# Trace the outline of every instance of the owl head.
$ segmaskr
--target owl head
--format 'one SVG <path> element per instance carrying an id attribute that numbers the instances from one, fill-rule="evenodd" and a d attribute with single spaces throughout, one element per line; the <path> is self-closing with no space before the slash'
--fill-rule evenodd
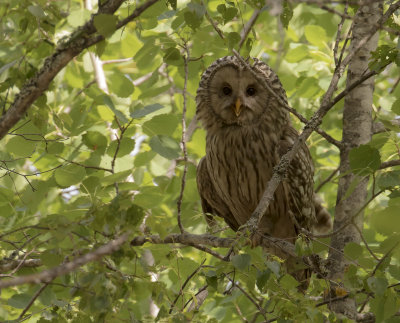
<path id="1" fill-rule="evenodd" d="M 197 116 L 207 130 L 216 129 L 229 126 L 236 127 L 251 127 L 263 122 L 278 123 L 273 126 L 287 123 L 288 119 L 288 113 L 284 108 L 280 107 L 277 101 L 267 89 L 261 80 L 266 81 L 271 89 L 275 91 L 286 101 L 286 95 L 276 74 L 272 71 L 268 65 L 255 58 L 252 59 L 253 64 L 250 64 L 251 71 L 234 56 L 227 56 L 217 60 L 203 73 L 196 96 L 197 112 Z"/>

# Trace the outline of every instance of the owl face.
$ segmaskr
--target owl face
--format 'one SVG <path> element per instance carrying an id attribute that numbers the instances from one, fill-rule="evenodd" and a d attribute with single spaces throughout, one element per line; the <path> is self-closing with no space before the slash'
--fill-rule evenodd
<path id="1" fill-rule="evenodd" d="M 233 64 L 224 66 L 217 70 L 208 82 L 207 90 L 208 102 L 210 107 L 217 116 L 223 120 L 226 125 L 249 125 L 254 123 L 265 112 L 269 97 L 267 91 L 260 86 L 254 77 L 251 72 L 239 66 Z"/>
<path id="2" fill-rule="evenodd" d="M 203 74 L 197 91 L 196 102 L 197 107 L 196 112 L 197 117 L 202 123 L 208 134 L 214 134 L 223 128 L 229 126 L 249 129 L 252 127 L 257 127 L 263 124 L 263 129 L 267 128 L 272 132 L 279 132 L 284 126 L 290 122 L 288 112 L 280 106 L 278 101 L 272 96 L 263 83 L 267 83 L 272 91 L 281 97 L 282 101 L 286 101 L 286 94 L 277 76 L 268 65 L 256 58 L 252 58 L 251 71 L 245 66 L 234 56 L 227 56 L 218 59 L 207 68 Z"/>

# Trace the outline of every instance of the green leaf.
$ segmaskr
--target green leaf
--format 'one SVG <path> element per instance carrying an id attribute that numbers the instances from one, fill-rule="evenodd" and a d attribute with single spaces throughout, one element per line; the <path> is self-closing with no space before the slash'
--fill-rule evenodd
<path id="1" fill-rule="evenodd" d="M 396 265 L 389 265 L 389 272 L 392 277 L 395 278 L 395 279 L 400 281 L 400 267 Z"/>
<path id="2" fill-rule="evenodd" d="M 18 293 L 20 294 L 15 294 L 9 298 L 7 302 L 9 306 L 11 306 L 15 308 L 23 309 L 26 308 L 33 296 L 26 293 Z"/>
<path id="3" fill-rule="evenodd" d="M 305 35 L 307 40 L 312 44 L 319 47 L 324 47 L 325 43 L 325 41 L 327 38 L 326 32 L 322 27 L 315 25 L 308 25 L 306 26 L 305 27 Z"/>
<path id="4" fill-rule="evenodd" d="M 118 172 L 116 173 L 105 177 L 100 180 L 100 182 L 104 185 L 108 185 L 117 183 L 122 181 L 126 179 L 132 172 L 131 170 L 124 170 L 126 171 Z"/>
<path id="5" fill-rule="evenodd" d="M 367 279 L 367 283 L 372 292 L 379 296 L 383 296 L 388 286 L 388 283 L 386 279 L 382 277 L 378 277 L 372 276 L 374 277 L 370 277 Z"/>
<path id="6" fill-rule="evenodd" d="M 228 43 L 228 47 L 231 49 L 235 47 L 240 41 L 241 37 L 240 36 L 237 32 L 231 32 L 227 35 Z"/>
<path id="7" fill-rule="evenodd" d="M 112 157 L 114 157 L 119 142 L 118 154 L 117 152 L 117 157 L 121 157 L 127 155 L 132 152 L 135 146 L 135 140 L 134 140 L 130 138 L 125 138 L 125 137 L 120 140 L 121 141 L 116 140 L 112 141 L 109 146 L 107 150 L 107 154 Z"/>
<path id="8" fill-rule="evenodd" d="M 55 179 L 58 185 L 62 187 L 68 187 L 80 183 L 85 176 L 86 174 L 85 168 L 77 165 L 71 164 L 68 165 L 57 169 L 56 169 L 54 173 Z"/>
<path id="9" fill-rule="evenodd" d="M 221 4 L 217 6 L 217 10 L 222 16 L 224 20 L 224 24 L 225 24 L 230 21 L 237 15 L 238 11 L 236 7 L 230 7 L 232 6 L 227 7 L 223 4 Z"/>
<path id="10" fill-rule="evenodd" d="M 251 256 L 248 254 L 240 254 L 232 257 L 232 263 L 234 267 L 240 270 L 242 270 L 246 269 L 250 266 L 251 262 Z"/>
<path id="11" fill-rule="evenodd" d="M 156 135 L 164 135 L 169 136 L 173 134 L 177 127 L 179 122 L 178 118 L 172 114 L 161 114 L 163 115 L 158 115 L 154 117 L 150 120 L 144 123 L 142 127 L 144 133 L 150 136 Z"/>
<path id="12" fill-rule="evenodd" d="M 186 11 L 184 14 L 184 19 L 186 23 L 191 29 L 195 30 L 200 27 L 201 21 L 201 19 L 194 13 L 190 11 Z"/>
<path id="13" fill-rule="evenodd" d="M 262 271 L 258 271 L 257 274 L 256 284 L 258 289 L 261 291 L 263 291 L 263 289 L 266 285 L 271 274 L 271 271 L 269 270 L 266 270 Z"/>
<path id="14" fill-rule="evenodd" d="M 141 153 L 140 153 L 135 156 L 134 165 L 135 167 L 139 167 L 144 166 L 150 162 L 156 155 L 156 153 L 152 151 L 146 151 Z"/>
<path id="15" fill-rule="evenodd" d="M 113 34 L 113 33 L 116 29 L 117 17 L 113 15 L 109 14 L 99 14 L 94 16 L 94 22 L 93 20 L 94 25 L 99 33 L 105 37 L 107 37 Z"/>
<path id="16" fill-rule="evenodd" d="M 299 284 L 299 282 L 294 278 L 291 275 L 287 274 L 286 274 L 279 280 L 279 284 L 284 288 L 289 290 L 292 289 L 296 288 Z"/>
<path id="17" fill-rule="evenodd" d="M 286 55 L 285 57 L 288 62 L 293 63 L 297 62 L 304 59 L 304 58 L 308 56 L 308 47 L 304 45 L 301 45 L 299 46 L 289 50 Z"/>
<path id="18" fill-rule="evenodd" d="M 114 72 L 113 74 L 107 77 L 108 84 L 110 91 L 120 97 L 124 98 L 128 97 L 133 93 L 134 89 L 133 83 L 125 76 L 122 73 L 118 72 Z"/>
<path id="19" fill-rule="evenodd" d="M 64 143 L 60 142 L 53 142 L 49 144 L 47 148 L 47 152 L 50 154 L 61 154 L 63 152 L 64 148 Z"/>
<path id="20" fill-rule="evenodd" d="M 284 28 L 287 29 L 288 29 L 289 23 L 293 16 L 293 11 L 292 7 L 288 1 L 286 0 L 283 3 L 283 10 L 280 16 L 280 19 Z"/>
<path id="21" fill-rule="evenodd" d="M 143 221 L 145 214 L 145 213 L 143 208 L 137 205 L 133 204 L 127 211 L 126 213 L 127 221 L 132 225 L 135 227 L 141 224 Z"/>
<path id="22" fill-rule="evenodd" d="M 178 49 L 174 47 L 171 47 L 167 49 L 166 48 L 165 53 L 163 59 L 166 64 L 178 66 L 183 64 L 183 60 L 181 55 Z"/>
<path id="23" fill-rule="evenodd" d="M 15 60 L 11 62 L 2 66 L 1 68 L 0 66 L 0 75 L 6 71 L 17 63 L 17 60 Z"/>
<path id="24" fill-rule="evenodd" d="M 398 115 L 400 115 L 400 99 L 397 99 L 393 104 L 391 108 L 391 111 Z"/>
<path id="25" fill-rule="evenodd" d="M 373 228 L 378 232 L 385 235 L 391 235 L 395 232 L 400 232 L 400 223 L 399 210 L 398 206 L 389 206 L 382 210 L 373 213 L 371 217 L 371 221 L 370 223 Z"/>
<path id="26" fill-rule="evenodd" d="M 80 8 L 80 9 L 72 11 L 69 14 L 67 20 L 70 26 L 75 27 L 75 28 L 80 26 L 84 24 L 86 21 L 90 19 L 90 11 L 86 10 L 82 10 L 82 8 Z"/>
<path id="27" fill-rule="evenodd" d="M 218 286 L 218 278 L 215 271 L 214 270 L 210 270 L 205 273 L 206 279 L 207 284 L 212 288 L 216 290 L 217 290 Z"/>
<path id="28" fill-rule="evenodd" d="M 105 95 L 103 97 L 103 102 L 113 111 L 115 115 L 119 120 L 122 124 L 128 123 L 128 119 L 126 118 L 124 114 L 115 107 L 113 102 L 109 96 Z"/>
<path id="29" fill-rule="evenodd" d="M 267 261 L 266 264 L 269 269 L 278 277 L 280 276 L 280 263 L 276 261 Z"/>
<path id="30" fill-rule="evenodd" d="M 63 257 L 57 250 L 53 249 L 49 249 L 44 251 L 40 254 L 40 258 L 44 266 L 51 267 L 49 268 L 54 267 L 60 265 L 63 261 Z"/>
<path id="31" fill-rule="evenodd" d="M 46 14 L 43 9 L 39 6 L 30 5 L 29 7 L 28 5 L 28 11 L 37 18 L 44 19 L 42 18 L 46 18 Z"/>
<path id="32" fill-rule="evenodd" d="M 345 245 L 344 252 L 346 256 L 354 260 L 358 259 L 362 254 L 363 250 L 361 246 L 359 244 L 352 242 L 350 242 Z"/>
<path id="33" fill-rule="evenodd" d="M 157 136 L 152 137 L 149 143 L 150 147 L 157 153 L 165 158 L 170 159 L 175 159 L 179 157 L 180 155 L 180 149 L 179 145 L 175 140 L 170 137 L 161 135 L 157 135 Z"/>
<path id="34" fill-rule="evenodd" d="M 380 175 L 377 180 L 377 185 L 382 189 L 391 189 L 395 187 L 400 185 L 400 173 L 399 169 L 394 171 L 388 171 L 381 174 Z"/>
<path id="35" fill-rule="evenodd" d="M 394 315 L 397 312 L 399 304 L 399 301 L 391 290 L 387 290 L 387 295 L 379 297 L 375 297 L 371 300 L 370 304 L 372 312 L 375 314 L 375 318 L 376 322 L 382 322 L 387 319 Z"/>
<path id="36" fill-rule="evenodd" d="M 157 103 L 155 104 L 153 104 L 146 106 L 143 108 L 139 110 L 135 110 L 132 112 L 131 113 L 131 117 L 135 119 L 141 118 L 145 116 L 161 109 L 164 108 L 163 106 Z"/>
<path id="37" fill-rule="evenodd" d="M 107 145 L 107 139 L 104 135 L 99 132 L 95 131 L 89 131 L 82 135 L 82 140 L 85 145 L 89 148 L 95 151 L 96 150 L 100 148 L 105 148 Z"/>
<path id="38" fill-rule="evenodd" d="M 20 136 L 14 136 L 7 142 L 6 147 L 7 151 L 17 157 L 29 157 L 34 151 L 36 146 L 36 142 L 32 141 L 30 141 Z"/>
<path id="39" fill-rule="evenodd" d="M 378 170 L 381 164 L 381 160 L 379 151 L 369 145 L 360 145 L 360 146 L 352 149 L 349 154 L 349 158 L 350 166 L 354 173 L 361 175 L 366 175 L 375 171 Z"/>

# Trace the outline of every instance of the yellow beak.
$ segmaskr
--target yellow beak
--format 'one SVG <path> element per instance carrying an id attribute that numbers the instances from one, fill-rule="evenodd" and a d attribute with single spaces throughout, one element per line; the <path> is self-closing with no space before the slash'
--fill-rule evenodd
<path id="1" fill-rule="evenodd" d="M 237 118 L 240 114 L 242 109 L 241 101 L 240 98 L 237 98 L 234 109 L 234 112 Z"/>

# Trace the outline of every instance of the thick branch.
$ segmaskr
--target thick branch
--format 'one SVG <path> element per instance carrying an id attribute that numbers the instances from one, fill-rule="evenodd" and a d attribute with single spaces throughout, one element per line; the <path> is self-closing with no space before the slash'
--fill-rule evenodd
<path id="1" fill-rule="evenodd" d="M 361 239 L 360 233 L 363 226 L 363 207 L 367 200 L 368 177 L 361 177 L 352 173 L 349 161 L 349 153 L 351 149 L 362 144 L 368 143 L 371 139 L 374 79 L 370 78 L 346 95 L 343 112 L 343 141 L 344 146 L 340 153 L 340 175 L 335 213 L 334 232 L 343 227 L 338 233 L 332 236 L 331 246 L 336 248 L 329 249 L 329 278 L 340 281 L 349 262 L 343 255 L 344 246 L 350 242 L 360 243 Z M 373 71 L 367 73 L 370 53 L 376 49 L 379 37 L 372 26 L 382 21 L 382 0 L 360 6 L 355 16 L 352 33 L 350 53 L 342 62 L 349 62 L 347 77 L 347 88 L 352 84 L 363 79 L 365 75 L 373 75 Z M 354 298 L 347 298 L 329 305 L 330 309 L 354 319 L 358 316 Z M 357 183 L 351 193 L 347 193 L 354 183 Z M 351 219 L 353 225 L 342 226 Z"/>
<path id="2" fill-rule="evenodd" d="M 33 102 L 46 91 L 50 83 L 54 78 L 71 60 L 85 49 L 95 44 L 104 39 L 103 35 L 98 35 L 91 38 L 89 36 L 96 32 L 93 21 L 94 21 L 94 14 L 91 19 L 83 26 L 79 28 L 69 37 L 68 41 L 61 43 L 57 48 L 53 54 L 45 59 L 43 66 L 32 78 L 25 83 L 8 110 L 0 119 L 0 139 L 4 137 L 7 133 L 24 115 Z M 144 11 L 159 0 L 149 0 L 142 5 L 137 7 L 131 15 L 117 24 L 117 28 L 120 28 L 139 16 Z M 97 14 L 113 14 L 121 5 L 126 0 L 109 0 L 99 7 Z"/>

